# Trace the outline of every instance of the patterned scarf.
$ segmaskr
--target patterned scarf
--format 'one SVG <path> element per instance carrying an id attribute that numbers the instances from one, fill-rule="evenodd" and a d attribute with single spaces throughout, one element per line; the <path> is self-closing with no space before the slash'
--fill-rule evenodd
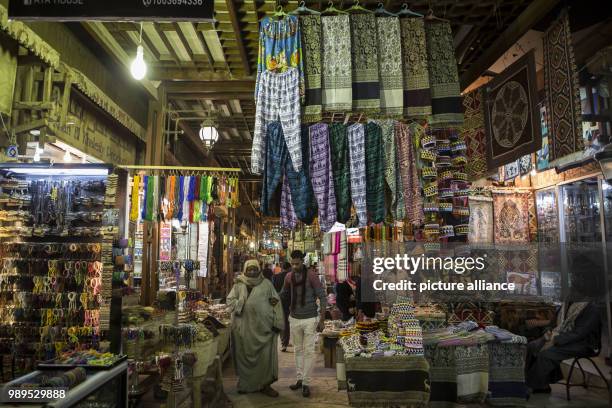
<path id="1" fill-rule="evenodd" d="M 431 96 L 425 36 L 424 20 L 420 18 L 403 18 L 400 20 L 402 44 L 403 80 L 404 102 L 404 117 L 411 119 L 423 119 L 431 116 Z"/>
<path id="2" fill-rule="evenodd" d="M 360 228 L 367 226 L 368 221 L 366 199 L 366 173 L 365 150 L 365 139 L 364 126 L 356 122 L 348 127 L 349 150 L 350 154 L 351 195 L 353 204 L 356 210 Z"/>
<path id="3" fill-rule="evenodd" d="M 422 225 L 424 221 L 423 205 L 423 201 L 421 193 L 421 185 L 417 165 L 417 159 L 415 144 L 412 134 L 420 138 L 420 135 L 424 133 L 424 129 L 420 126 L 415 124 L 410 127 L 406 124 L 399 122 L 396 125 L 396 137 L 398 158 L 404 195 L 404 201 L 406 209 L 406 215 L 409 221 L 413 225 Z"/>
<path id="4" fill-rule="evenodd" d="M 130 221 L 135 222 L 138 220 L 138 214 L 140 205 L 139 198 L 140 176 L 134 174 L 130 200 L 131 204 L 130 213 Z"/>
<path id="5" fill-rule="evenodd" d="M 380 110 L 380 89 L 378 59 L 377 50 L 376 17 L 372 14 L 363 13 L 365 14 L 351 14 L 350 20 L 352 43 L 352 68 L 353 110 L 366 113 L 378 113 Z"/>
<path id="6" fill-rule="evenodd" d="M 403 114 L 403 81 L 401 40 L 399 19 L 394 17 L 377 17 L 376 21 L 378 44 L 378 58 L 380 81 L 380 100 L 381 114 L 387 116 L 397 118 L 402 118 Z"/>
<path id="7" fill-rule="evenodd" d="M 430 124 L 434 125 L 461 125 L 463 121 L 463 114 L 461 102 L 459 79 L 453 44 L 453 38 L 450 24 L 445 22 L 425 23 L 426 42 L 429 65 L 429 73 L 432 101 L 432 116 Z"/>
<path id="8" fill-rule="evenodd" d="M 322 231 L 327 232 L 334 224 L 336 220 L 336 199 L 334 189 L 334 183 L 331 164 L 331 157 L 329 143 L 328 125 L 324 123 L 320 123 L 310 127 L 310 137 L 311 141 L 310 152 L 310 171 L 313 190 L 315 196 L 317 200 L 319 224 Z"/>
<path id="9" fill-rule="evenodd" d="M 385 216 L 384 178 L 384 163 L 382 137 L 382 132 L 380 126 L 373 122 L 369 122 L 365 127 L 366 165 L 366 174 L 367 182 L 366 189 L 368 214 L 371 221 L 376 224 L 382 222 Z"/>
<path id="10" fill-rule="evenodd" d="M 302 36 L 302 48 L 305 76 L 305 101 L 303 109 L 303 121 L 308 123 L 321 121 L 322 115 L 321 67 L 321 18 L 317 15 L 301 15 L 299 19 Z"/>
<path id="11" fill-rule="evenodd" d="M 302 158 L 303 162 L 301 171 L 296 172 L 288 155 L 285 164 L 285 177 L 288 183 L 291 193 L 288 197 L 291 201 L 290 206 L 294 212 L 297 219 L 309 225 L 312 224 L 317 213 L 317 208 L 310 177 L 310 171 L 309 160 L 310 156 L 309 137 L 309 131 L 308 127 L 304 126 L 301 133 L 302 151 Z"/>
<path id="12" fill-rule="evenodd" d="M 465 119 L 464 123 L 461 129 L 461 136 L 465 141 L 467 148 L 467 154 L 469 160 L 465 167 L 466 172 L 471 179 L 475 179 L 484 175 L 487 171 L 486 150 L 486 140 L 484 116 L 483 103 L 483 90 L 480 88 L 468 93 L 463 96 L 463 104 Z"/>
<path id="13" fill-rule="evenodd" d="M 322 101 L 324 110 L 334 112 L 343 112 L 352 110 L 351 39 L 350 24 L 348 15 L 336 15 L 334 16 L 324 16 L 321 18 L 322 32 L 322 88 L 323 92 L 322 97 Z"/>
<path id="14" fill-rule="evenodd" d="M 334 182 L 337 211 L 337 221 L 341 223 L 345 223 L 349 220 L 351 213 L 350 176 L 348 142 L 347 129 L 345 125 L 338 123 L 332 123 L 329 127 L 329 136 L 332 158 L 332 170 L 334 178 Z"/>
<path id="15" fill-rule="evenodd" d="M 401 184 L 397 184 L 397 163 L 396 150 L 395 131 L 396 121 L 392 120 L 386 120 L 384 121 L 377 122 L 381 128 L 384 152 L 384 175 L 386 182 L 391 194 L 390 210 L 396 220 L 400 221 L 405 213 L 403 208 L 399 211 L 397 210 L 404 206 L 403 199 L 403 195 L 401 192 Z M 396 217 L 401 214 L 401 218 Z"/>

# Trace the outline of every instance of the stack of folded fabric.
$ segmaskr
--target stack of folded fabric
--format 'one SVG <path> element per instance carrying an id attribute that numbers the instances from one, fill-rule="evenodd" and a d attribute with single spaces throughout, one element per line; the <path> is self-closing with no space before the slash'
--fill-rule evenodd
<path id="1" fill-rule="evenodd" d="M 500 328 L 496 326 L 485 326 L 485 331 L 490 334 L 494 335 L 496 340 L 504 343 L 527 344 L 527 337 L 517 335 L 506 330 Z"/>
<path id="2" fill-rule="evenodd" d="M 388 326 L 389 336 L 398 344 L 403 345 L 407 354 L 423 355 L 423 338 L 421 326 L 415 316 L 414 312 L 415 308 L 413 304 L 409 302 L 403 302 L 401 303 L 395 303 L 392 307 L 389 319 Z"/>
<path id="3" fill-rule="evenodd" d="M 424 306 L 417 306 L 415 309 L 415 316 L 418 320 L 424 332 L 426 331 L 430 331 L 446 327 L 446 312 L 436 305 L 426 305 Z"/>

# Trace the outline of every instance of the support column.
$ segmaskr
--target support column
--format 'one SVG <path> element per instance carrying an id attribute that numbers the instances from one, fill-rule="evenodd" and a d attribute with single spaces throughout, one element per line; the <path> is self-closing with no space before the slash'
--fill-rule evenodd
<path id="1" fill-rule="evenodd" d="M 143 227 L 143 241 L 142 270 L 140 304 L 146 306 L 151 305 L 155 299 L 159 287 L 158 276 L 159 242 L 159 224 L 155 221 L 151 222 L 145 221 Z M 166 114 L 165 110 L 166 106 L 166 94 L 164 84 L 159 89 L 159 100 L 156 101 L 152 100 L 149 103 L 145 153 L 145 165 L 164 165 L 165 137 Z"/>

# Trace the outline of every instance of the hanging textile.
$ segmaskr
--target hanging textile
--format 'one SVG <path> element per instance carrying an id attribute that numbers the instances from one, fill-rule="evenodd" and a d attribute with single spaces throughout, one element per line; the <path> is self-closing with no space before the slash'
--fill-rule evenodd
<path id="1" fill-rule="evenodd" d="M 365 144 L 366 166 L 366 173 L 367 183 L 366 187 L 367 207 L 369 218 L 373 223 L 378 223 L 383 222 L 385 215 L 384 178 L 384 156 L 381 129 L 375 122 L 369 122 L 365 127 Z"/>
<path id="2" fill-rule="evenodd" d="M 307 123 L 317 122 L 322 119 L 322 97 L 321 82 L 322 78 L 321 71 L 321 17 L 318 15 L 300 15 L 299 19 L 302 36 L 302 51 L 304 64 L 305 80 L 305 100 L 303 110 L 303 121 Z"/>
<path id="3" fill-rule="evenodd" d="M 208 273 L 208 257 L 209 235 L 209 226 L 208 222 L 200 222 L 198 230 L 198 248 L 197 257 L 200 264 L 200 269 L 198 273 L 197 272 L 198 277 L 207 277 Z"/>
<path id="4" fill-rule="evenodd" d="M 522 193 L 518 192 L 510 193 L 493 193 L 494 225 L 495 244 L 525 243 L 529 241 L 529 193 Z"/>
<path id="5" fill-rule="evenodd" d="M 366 192 L 366 173 L 365 150 L 365 140 L 364 125 L 356 123 L 349 126 L 347 130 L 348 134 L 348 138 L 350 161 L 351 198 L 356 211 L 360 228 L 367 226 L 368 219 L 367 215 Z"/>
<path id="6" fill-rule="evenodd" d="M 293 230 L 297 224 L 297 216 L 295 212 L 291 194 L 290 186 L 289 185 L 288 178 L 285 174 L 282 184 L 281 196 L 280 223 L 281 227 Z"/>
<path id="7" fill-rule="evenodd" d="M 189 206 L 188 194 L 190 183 L 190 182 L 192 178 L 191 176 L 188 176 L 184 177 L 184 184 L 183 191 L 184 189 L 183 210 L 183 217 L 181 220 L 189 221 L 190 205 Z"/>
<path id="8" fill-rule="evenodd" d="M 376 22 L 378 45 L 378 58 L 380 82 L 380 106 L 382 115 L 393 117 L 402 118 L 403 114 L 403 80 L 401 39 L 399 18 L 393 17 L 377 17 Z"/>
<path id="9" fill-rule="evenodd" d="M 463 121 L 463 116 L 461 103 L 459 79 L 453 44 L 453 38 L 450 24 L 445 22 L 425 23 L 426 45 L 428 60 L 429 78 L 430 82 L 432 102 L 432 115 L 430 125 L 460 125 Z"/>
<path id="10" fill-rule="evenodd" d="M 418 170 L 416 164 L 418 160 L 416 153 L 414 138 L 420 139 L 425 132 L 421 126 L 416 124 L 410 126 L 399 121 L 396 125 L 396 135 L 397 151 L 403 189 L 404 202 L 406 209 L 406 215 L 409 222 L 413 225 L 422 225 L 424 221 L 423 204 Z"/>
<path id="11" fill-rule="evenodd" d="M 424 22 L 423 18 L 400 18 L 402 53 L 403 83 L 403 94 L 404 116 L 409 119 L 424 119 L 429 117 L 432 113 L 431 106 L 431 95 L 428 66 Z"/>
<path id="12" fill-rule="evenodd" d="M 154 182 L 155 176 L 149 176 L 145 178 L 147 183 L 146 193 L 146 197 L 145 216 L 142 218 L 147 221 L 153 221 L 154 217 L 153 218 L 153 213 L 155 202 L 155 186 Z"/>
<path id="13" fill-rule="evenodd" d="M 140 210 L 140 219 L 142 220 L 146 220 L 147 203 L 149 196 L 149 190 L 148 192 L 149 184 L 148 182 L 149 176 L 144 176 L 143 179 L 143 188 L 144 186 L 143 197 L 142 207 Z"/>
<path id="14" fill-rule="evenodd" d="M 310 164 L 309 130 L 307 126 L 303 126 L 301 131 L 302 153 L 302 170 L 298 172 L 294 171 L 290 158 L 286 153 L 285 166 L 286 177 L 290 188 L 290 198 L 292 202 L 291 206 L 293 209 L 298 220 L 308 225 L 312 224 L 317 213 L 317 207 L 310 177 Z"/>
<path id="15" fill-rule="evenodd" d="M 493 205 L 493 200 L 491 197 L 481 196 L 469 196 L 469 203 L 470 212 L 469 225 L 469 229 L 468 242 L 471 244 L 494 244 L 494 228 Z"/>
<path id="16" fill-rule="evenodd" d="M 336 277 L 338 282 L 345 282 L 348 278 L 348 258 L 347 241 L 346 230 L 345 230 L 335 233 L 337 238 L 339 242 L 339 252 L 337 256 L 337 260 Z"/>
<path id="17" fill-rule="evenodd" d="M 254 174 L 262 174 L 265 157 L 266 141 L 266 133 L 268 124 L 273 121 L 280 121 L 282 125 L 286 143 L 296 171 L 300 171 L 302 162 L 301 155 L 300 130 L 300 105 L 298 84 L 299 73 L 295 68 L 290 68 L 285 72 L 280 74 L 269 71 L 263 72 L 259 79 L 259 88 L 256 99 L 256 109 L 254 135 L 252 149 L 252 158 L 251 169 Z"/>
<path id="18" fill-rule="evenodd" d="M 351 73 L 352 69 L 351 58 L 351 37 L 349 15 L 321 16 L 322 36 L 322 96 L 323 110 L 328 111 L 343 112 L 352 110 L 352 78 Z"/>
<path id="19" fill-rule="evenodd" d="M 486 85 L 484 99 L 489 102 L 484 105 L 485 120 L 487 136 L 487 168 L 492 169 L 517 160 L 522 156 L 537 151 L 541 146 L 542 141 L 537 102 L 537 96 L 535 62 L 534 52 L 530 51 L 507 68 Z"/>
<path id="20" fill-rule="evenodd" d="M 351 212 L 350 177 L 348 139 L 346 125 L 339 123 L 333 123 L 329 125 L 329 136 L 332 161 L 332 171 L 333 173 L 337 212 L 337 221 L 344 224 L 350 219 Z"/>
<path id="21" fill-rule="evenodd" d="M 156 221 L 160 222 L 164 220 L 166 216 L 167 212 L 167 202 L 166 197 L 167 181 L 167 177 L 163 176 L 158 176 L 158 186 L 159 190 L 158 199 L 156 207 L 157 214 Z"/>
<path id="22" fill-rule="evenodd" d="M 395 127 L 397 122 L 393 120 L 385 120 L 377 122 L 381 128 L 384 153 L 384 178 L 391 194 L 390 210 L 393 215 L 394 219 L 398 221 L 403 219 L 405 214 L 402 187 L 398 182 L 397 165 L 397 157 L 395 135 Z"/>
<path id="23" fill-rule="evenodd" d="M 317 200 L 319 224 L 322 231 L 326 232 L 333 226 L 336 221 L 336 199 L 334 191 L 334 183 L 331 164 L 331 156 L 329 142 L 328 124 L 320 123 L 310 127 L 310 140 L 311 144 L 310 171 L 313 190 L 315 196 Z"/>
<path id="24" fill-rule="evenodd" d="M 304 95 L 304 72 L 303 68 L 301 38 L 297 16 L 288 16 L 279 20 L 267 16 L 262 19 L 260 24 L 259 39 L 259 44 L 258 65 L 255 95 L 257 97 L 261 79 L 262 73 L 268 71 L 273 71 L 279 73 L 283 73 L 292 68 L 297 69 L 299 77 L 298 87 L 300 91 L 300 95 Z"/>
<path id="25" fill-rule="evenodd" d="M 281 180 L 284 171 L 286 156 L 286 145 L 283 139 L 282 125 L 278 122 L 271 122 L 268 126 L 266 140 L 267 139 L 264 172 L 262 185 L 261 208 L 262 213 L 267 216 L 272 215 L 270 203 Z"/>
<path id="26" fill-rule="evenodd" d="M 167 179 L 167 186 L 166 191 L 168 202 L 168 211 L 165 218 L 167 222 L 172 219 L 174 215 L 176 204 L 175 205 L 176 199 L 175 193 L 176 177 L 174 176 L 169 176 Z"/>
<path id="27" fill-rule="evenodd" d="M 352 60 L 352 85 L 353 111 L 367 113 L 376 113 L 380 111 L 380 89 L 378 59 L 377 49 L 376 18 L 373 14 L 366 13 L 362 14 L 351 14 L 350 19 L 352 44 L 351 45 L 352 50 L 351 54 Z"/>
<path id="28" fill-rule="evenodd" d="M 138 219 L 138 215 L 140 207 L 139 197 L 140 177 L 139 175 L 134 175 L 133 177 L 131 194 L 130 199 L 131 204 L 130 213 L 130 221 L 135 223 Z"/>
<path id="29" fill-rule="evenodd" d="M 465 167 L 467 174 L 471 179 L 475 179 L 484 176 L 487 171 L 486 152 L 486 140 L 483 105 L 483 90 L 479 88 L 463 95 L 464 123 L 461 129 L 461 136 L 465 141 L 467 149 L 468 162 Z"/>
<path id="30" fill-rule="evenodd" d="M 562 16 L 549 27 L 543 37 L 545 86 L 547 101 L 547 106 L 549 110 L 550 146 L 550 161 L 584 149 L 581 124 L 581 107 L 578 78 L 578 73 L 575 63 L 568 15 L 565 11 Z"/>

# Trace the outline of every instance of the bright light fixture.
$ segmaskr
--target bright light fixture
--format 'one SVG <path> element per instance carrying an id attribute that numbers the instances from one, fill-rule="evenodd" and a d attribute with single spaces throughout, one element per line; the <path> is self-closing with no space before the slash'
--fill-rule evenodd
<path id="1" fill-rule="evenodd" d="M 35 152 L 35 153 L 33 157 L 33 161 L 35 162 L 39 162 L 41 158 L 41 154 L 44 152 L 41 148 L 37 146 Z"/>
<path id="2" fill-rule="evenodd" d="M 92 176 L 104 176 L 108 175 L 108 168 L 89 168 L 85 167 L 77 168 L 64 168 L 49 166 L 51 167 L 39 167 L 31 168 L 25 167 L 7 168 L 6 170 L 13 173 L 40 176 L 67 175 Z"/>
<path id="3" fill-rule="evenodd" d="M 66 150 L 64 155 L 63 160 L 65 163 L 69 163 L 72 162 L 72 157 L 71 153 L 67 150 Z"/>
<path id="4" fill-rule="evenodd" d="M 199 132 L 199 136 L 201 140 L 204 144 L 207 149 L 212 148 L 214 144 L 218 141 L 219 136 L 218 132 L 216 128 L 211 126 L 205 126 L 203 125 Z"/>
<path id="5" fill-rule="evenodd" d="M 41 132 L 40 129 L 33 129 L 32 131 L 31 129 L 29 133 L 34 136 L 40 136 Z"/>
<path id="6" fill-rule="evenodd" d="M 145 78 L 147 71 L 147 66 L 144 60 L 144 50 L 142 45 L 138 45 L 137 50 L 136 58 L 134 60 L 131 65 L 131 73 L 134 79 L 141 80 Z"/>

